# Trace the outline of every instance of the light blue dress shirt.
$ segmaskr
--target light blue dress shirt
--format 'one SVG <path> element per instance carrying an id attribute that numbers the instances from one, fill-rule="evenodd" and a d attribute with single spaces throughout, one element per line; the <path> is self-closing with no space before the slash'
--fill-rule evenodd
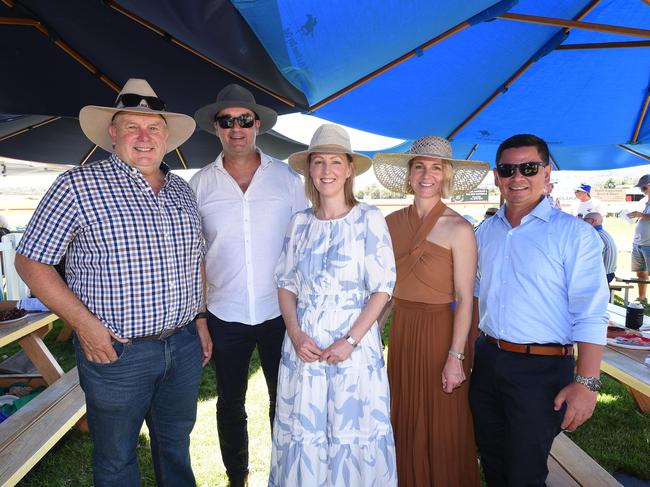
<path id="1" fill-rule="evenodd" d="M 593 227 L 581 220 L 550 206 L 547 199 L 543 198 L 530 214 L 526 215 L 519 226 L 513 228 L 505 216 L 505 205 L 493 217 L 484 222 L 477 231 L 478 251 L 478 269 L 474 295 L 479 298 L 480 329 L 490 336 L 516 343 L 554 343 L 567 344 L 579 341 L 605 345 L 608 319 L 607 308 L 609 292 L 602 260 L 602 243 Z"/>

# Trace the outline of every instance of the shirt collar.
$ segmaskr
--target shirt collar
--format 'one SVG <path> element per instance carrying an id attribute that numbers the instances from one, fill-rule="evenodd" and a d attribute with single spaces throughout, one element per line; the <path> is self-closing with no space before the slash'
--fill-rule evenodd
<path id="1" fill-rule="evenodd" d="M 522 222 L 529 219 L 530 216 L 538 218 L 546 222 L 550 220 L 552 211 L 553 209 L 548 198 L 543 196 L 538 204 L 530 213 L 526 215 L 522 218 Z M 499 217 L 502 221 L 508 222 L 508 221 L 505 215 L 507 204 L 504 204 L 495 215 Z"/>
<path id="2" fill-rule="evenodd" d="M 601 225 L 595 225 L 594 228 L 595 230 L 599 231 L 603 229 L 603 226 Z"/>
<path id="3" fill-rule="evenodd" d="M 256 152 L 260 155 L 261 167 L 264 168 L 268 166 L 273 160 L 272 158 L 264 153 L 258 148 L 256 148 Z M 222 171 L 225 171 L 223 164 L 223 157 L 224 153 L 222 151 L 213 163 L 215 167 Z"/>
<path id="4" fill-rule="evenodd" d="M 138 169 L 131 166 L 119 158 L 115 152 L 108 159 L 119 168 L 129 174 L 130 176 L 135 177 L 139 176 L 143 177 Z M 166 180 L 168 175 L 170 171 L 169 167 L 163 160 L 160 165 L 161 170 L 165 176 Z"/>

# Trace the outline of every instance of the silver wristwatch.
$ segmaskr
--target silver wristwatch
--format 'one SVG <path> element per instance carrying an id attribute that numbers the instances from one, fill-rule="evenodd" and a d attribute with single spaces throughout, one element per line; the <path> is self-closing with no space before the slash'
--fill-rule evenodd
<path id="1" fill-rule="evenodd" d="M 601 390 L 602 384 L 601 380 L 596 377 L 586 377 L 576 374 L 574 381 L 585 386 L 592 392 L 598 392 Z"/>
<path id="2" fill-rule="evenodd" d="M 358 342 L 350 335 L 346 335 L 345 338 L 346 341 L 355 348 L 358 346 Z"/>

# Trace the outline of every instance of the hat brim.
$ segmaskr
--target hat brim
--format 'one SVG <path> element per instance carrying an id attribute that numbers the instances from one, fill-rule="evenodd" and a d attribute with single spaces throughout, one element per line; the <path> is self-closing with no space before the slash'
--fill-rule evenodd
<path id="1" fill-rule="evenodd" d="M 120 108 L 94 106 L 90 105 L 82 108 L 79 114 L 79 122 L 82 130 L 89 140 L 109 153 L 114 152 L 113 144 L 108 129 L 114 115 L 119 112 L 139 114 L 153 114 L 163 117 L 169 130 L 169 135 L 166 145 L 166 153 L 173 151 L 191 137 L 196 127 L 195 121 L 188 115 L 170 112 L 156 111 L 146 107 Z"/>
<path id="2" fill-rule="evenodd" d="M 452 165 L 454 175 L 452 183 L 450 196 L 461 196 L 475 189 L 483 180 L 490 170 L 490 164 L 482 161 L 455 159 L 435 155 L 400 153 L 376 153 L 373 162 L 373 167 L 377 180 L 387 189 L 396 193 L 405 193 L 408 170 L 408 161 L 416 157 L 426 157 L 442 159 Z"/>
<path id="3" fill-rule="evenodd" d="M 260 121 L 259 134 L 264 133 L 272 129 L 277 120 L 277 113 L 273 110 L 267 107 L 257 104 L 252 104 L 239 101 L 234 102 L 217 102 L 209 104 L 197 110 L 193 116 L 199 128 L 205 131 L 216 135 L 217 133 L 214 124 L 214 117 L 222 110 L 228 108 L 245 108 L 254 112 Z"/>
<path id="4" fill-rule="evenodd" d="M 337 147 L 321 146 L 298 152 L 290 155 L 288 159 L 288 163 L 295 171 L 304 176 L 309 164 L 309 155 L 313 153 L 323 153 L 346 154 L 350 155 L 355 169 L 355 177 L 367 171 L 372 165 L 372 159 L 364 155 L 348 151 L 343 148 Z"/>

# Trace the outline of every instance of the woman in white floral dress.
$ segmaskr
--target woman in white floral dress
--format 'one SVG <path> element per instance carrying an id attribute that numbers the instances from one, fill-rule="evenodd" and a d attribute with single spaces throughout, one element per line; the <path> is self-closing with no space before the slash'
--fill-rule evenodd
<path id="1" fill-rule="evenodd" d="M 270 486 L 397 486 L 394 443 L 389 414 L 390 397 L 377 318 L 392 293 L 395 280 L 395 265 L 390 238 L 384 218 L 378 209 L 356 201 L 352 192 L 353 177 L 371 167 L 370 158 L 352 152 L 348 135 L 341 127 L 328 124 L 320 127 L 314 135 L 308 150 L 291 155 L 288 163 L 305 177 L 306 194 L 312 200 L 313 208 L 295 214 L 290 224 L 276 271 L 280 307 L 287 329 L 282 352 L 273 435 Z"/>

